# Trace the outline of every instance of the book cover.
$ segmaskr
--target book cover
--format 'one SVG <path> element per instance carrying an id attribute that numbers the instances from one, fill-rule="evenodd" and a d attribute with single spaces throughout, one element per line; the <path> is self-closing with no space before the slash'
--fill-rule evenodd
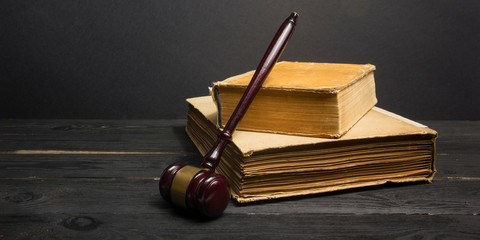
<path id="1" fill-rule="evenodd" d="M 272 71 L 266 79 L 237 129 L 307 136 L 338 138 L 344 134 L 365 114 L 377 103 L 375 92 L 375 85 L 373 73 L 375 66 L 368 64 L 344 64 L 301 62 L 281 62 L 276 64 Z M 217 106 L 218 112 L 217 124 L 221 127 L 228 121 L 253 75 L 254 70 L 213 84 L 211 92 Z"/>

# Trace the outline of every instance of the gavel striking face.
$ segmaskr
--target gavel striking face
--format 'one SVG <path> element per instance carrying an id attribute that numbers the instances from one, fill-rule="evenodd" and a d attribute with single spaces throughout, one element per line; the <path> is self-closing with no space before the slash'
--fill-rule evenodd
<path id="1" fill-rule="evenodd" d="M 227 206 L 230 199 L 230 193 L 227 179 L 223 176 L 215 173 L 207 169 L 198 168 L 181 163 L 177 163 L 171 165 L 164 170 L 160 183 L 160 191 L 163 198 L 168 199 L 175 205 L 189 209 L 195 209 L 205 216 L 210 217 L 219 216 Z"/>
<path id="2" fill-rule="evenodd" d="M 205 216 L 210 217 L 216 217 L 222 214 L 230 200 L 230 193 L 227 179 L 222 175 L 215 173 L 215 168 L 219 164 L 221 156 L 227 144 L 231 141 L 233 132 L 250 105 L 265 79 L 268 75 L 279 58 L 293 32 L 299 14 L 294 12 L 288 17 L 280 27 L 255 72 L 245 92 L 221 133 L 219 135 L 217 141 L 210 151 L 206 154 L 200 168 L 190 166 L 180 163 L 176 163 L 169 166 L 165 169 L 160 179 L 159 188 L 161 194 L 163 198 L 177 206 L 195 210 Z"/>

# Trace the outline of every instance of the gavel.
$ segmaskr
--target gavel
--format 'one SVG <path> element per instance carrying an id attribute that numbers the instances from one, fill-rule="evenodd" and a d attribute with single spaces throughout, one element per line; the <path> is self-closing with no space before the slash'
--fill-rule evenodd
<path id="1" fill-rule="evenodd" d="M 236 108 L 232 114 L 224 128 L 219 134 L 216 142 L 204 158 L 200 168 L 191 166 L 181 163 L 176 163 L 169 166 L 163 171 L 159 185 L 159 190 L 163 198 L 176 206 L 195 211 L 206 217 L 217 217 L 221 215 L 226 208 L 230 200 L 230 192 L 227 178 L 222 175 L 215 173 L 215 169 L 219 163 L 223 152 L 228 143 L 232 141 L 232 135 L 236 127 L 261 87 L 264 81 L 278 60 L 294 30 L 298 16 L 294 11 L 283 23 L 280 27 L 269 46 Z"/>

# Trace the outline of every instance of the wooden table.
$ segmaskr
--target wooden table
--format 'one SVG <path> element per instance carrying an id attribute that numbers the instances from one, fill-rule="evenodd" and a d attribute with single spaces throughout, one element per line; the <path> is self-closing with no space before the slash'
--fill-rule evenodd
<path id="1" fill-rule="evenodd" d="M 437 174 L 432 184 L 394 184 L 284 200 L 243 205 L 232 203 L 221 218 L 206 221 L 174 209 L 160 198 L 158 191 L 158 177 L 168 164 L 178 161 L 198 165 L 202 158 L 184 132 L 185 120 L 124 121 L 120 120 L 0 120 L 0 239 L 214 239 L 218 238 L 253 239 L 311 239 L 352 238 L 383 239 L 404 238 L 409 239 L 452 238 L 459 239 L 480 238 L 480 122 L 458 121 L 421 121 L 439 132 L 437 144 Z"/>

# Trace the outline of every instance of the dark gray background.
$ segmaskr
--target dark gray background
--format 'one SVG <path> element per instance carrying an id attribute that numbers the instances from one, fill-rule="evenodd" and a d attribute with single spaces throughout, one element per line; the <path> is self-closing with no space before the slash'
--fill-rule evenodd
<path id="1" fill-rule="evenodd" d="M 376 65 L 376 81 L 378 106 L 416 120 L 437 119 L 479 120 L 480 32 L 480 1 L 435 0 L 405 1 L 396 0 L 360 1 L 177 1 L 144 1 L 108 0 L 78 1 L 58 0 L 40 1 L 2 0 L 0 4 L 0 118 L 93 118 L 126 119 L 185 118 L 185 98 L 208 94 L 211 83 L 255 68 L 277 29 L 292 10 L 301 14 L 296 30 L 280 60 L 350 63 L 370 63 Z"/>

